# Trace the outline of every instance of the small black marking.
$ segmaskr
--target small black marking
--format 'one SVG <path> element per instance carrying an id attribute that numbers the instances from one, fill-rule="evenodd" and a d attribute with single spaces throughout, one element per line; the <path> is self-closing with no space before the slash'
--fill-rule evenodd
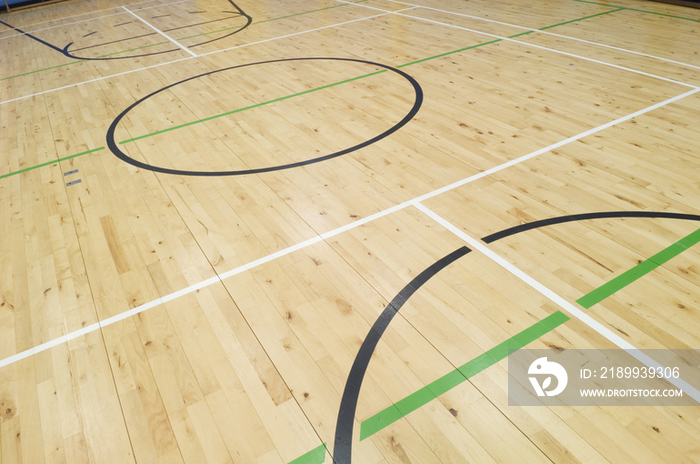
<path id="1" fill-rule="evenodd" d="M 453 408 L 450 408 L 449 411 L 454 417 L 457 417 L 458 413 L 458 411 Z"/>
<path id="2" fill-rule="evenodd" d="M 84 38 L 97 33 L 97 31 L 94 31 L 88 34 L 83 36 L 83 38 Z"/>
<path id="3" fill-rule="evenodd" d="M 189 12 L 189 14 L 195 14 L 204 13 L 207 11 L 192 11 L 194 12 Z"/>
<path id="4" fill-rule="evenodd" d="M 82 180 L 81 179 L 77 179 L 79 180 L 72 181 L 66 184 L 66 186 L 71 186 L 82 182 Z"/>
<path id="5" fill-rule="evenodd" d="M 130 21 L 128 22 L 122 23 L 114 25 L 113 27 L 117 27 L 132 23 L 132 21 Z"/>
<path id="6" fill-rule="evenodd" d="M 164 14 L 166 15 L 162 15 L 151 17 L 151 19 L 154 19 L 164 17 L 170 16 L 170 14 Z"/>
<path id="7" fill-rule="evenodd" d="M 77 169 L 73 170 L 72 170 L 64 173 L 64 176 L 66 176 L 77 173 L 78 172 L 80 171 Z"/>

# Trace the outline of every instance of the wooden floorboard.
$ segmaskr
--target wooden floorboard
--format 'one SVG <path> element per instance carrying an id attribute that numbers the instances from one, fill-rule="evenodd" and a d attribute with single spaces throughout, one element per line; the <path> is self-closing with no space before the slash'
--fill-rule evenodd
<path id="1" fill-rule="evenodd" d="M 574 0 L 428 0 L 158 1 L 120 2 L 64 1 L 0 15 L 0 382 L 0 464 L 106 463 L 363 463 L 700 463 L 698 406 L 516 406 L 509 402 L 509 361 L 502 355 L 468 376 L 465 368 L 505 344 L 556 354 L 564 350 L 653 349 L 658 362 L 684 362 L 683 380 L 700 390 L 700 278 L 696 243 L 591 306 L 581 298 L 698 231 L 700 224 L 699 166 L 700 64 L 697 10 L 641 0 L 602 3 Z M 493 241 L 487 236 L 517 226 L 569 216 L 607 212 L 629 213 L 543 225 Z M 545 331 L 540 321 L 561 318 Z"/>

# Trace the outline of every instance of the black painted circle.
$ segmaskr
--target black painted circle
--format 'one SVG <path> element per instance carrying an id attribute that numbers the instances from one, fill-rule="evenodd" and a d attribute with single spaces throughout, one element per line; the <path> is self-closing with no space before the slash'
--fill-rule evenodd
<path id="1" fill-rule="evenodd" d="M 365 147 L 378 141 L 397 131 L 411 120 L 418 113 L 423 101 L 423 91 L 419 84 L 413 77 L 402 71 L 393 67 L 379 63 L 364 60 L 347 58 L 317 57 L 310 58 L 296 58 L 273 60 L 239 65 L 221 69 L 198 75 L 166 86 L 140 99 L 131 105 L 114 119 L 107 132 L 106 141 L 108 147 L 114 155 L 123 161 L 137 167 L 148 170 L 167 174 L 197 176 L 229 176 L 264 173 L 292 168 L 311 164 L 341 156 Z M 254 169 L 231 171 L 189 171 L 165 168 L 140 162 L 130 157 L 119 149 L 114 139 L 114 134 L 117 126 L 125 115 L 138 105 L 154 95 L 185 82 L 209 75 L 238 68 L 264 64 L 291 61 L 305 61 L 308 60 L 322 60 L 345 61 L 377 66 L 393 72 L 405 78 L 413 87 L 415 94 L 415 102 L 405 117 L 392 127 L 378 135 L 357 145 L 323 156 L 303 161 L 283 165 Z"/>

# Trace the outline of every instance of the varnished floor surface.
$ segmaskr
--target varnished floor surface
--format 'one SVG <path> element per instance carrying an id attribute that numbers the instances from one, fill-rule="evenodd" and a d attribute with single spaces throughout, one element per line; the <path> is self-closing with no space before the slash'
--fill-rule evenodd
<path id="1" fill-rule="evenodd" d="M 508 406 L 508 360 L 501 356 L 470 375 L 462 366 L 539 329 L 538 335 L 522 343 L 527 349 L 700 349 L 700 248 L 691 246 L 591 306 L 577 301 L 700 228 L 700 11 L 644 0 L 359 0 L 241 0 L 67 1 L 0 15 L 0 464 L 26 464 L 428 463 L 700 463 L 700 407 Z M 495 240 L 484 238 L 524 223 L 527 230 Z"/>

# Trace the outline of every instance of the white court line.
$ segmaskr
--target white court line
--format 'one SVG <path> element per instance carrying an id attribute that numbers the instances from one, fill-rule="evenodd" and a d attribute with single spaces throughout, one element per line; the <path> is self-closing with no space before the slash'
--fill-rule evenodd
<path id="1" fill-rule="evenodd" d="M 415 202 L 414 206 L 442 226 L 467 243 L 471 247 L 480 252 L 557 305 L 568 312 L 611 342 L 628 353 L 646 366 L 654 368 L 662 368 L 668 366 L 663 366 L 620 337 L 602 324 L 539 282 L 493 251 L 480 241 L 473 238 L 425 206 Z M 665 379 L 696 401 L 700 403 L 700 391 L 678 377 Z"/>
<path id="2" fill-rule="evenodd" d="M 592 62 L 638 74 L 658 79 L 693 88 L 699 88 L 697 86 L 676 80 L 656 75 L 614 64 L 602 61 L 549 48 L 501 36 L 450 24 L 424 18 L 403 14 L 399 12 L 393 12 L 397 15 L 439 25 L 466 31 L 482 35 L 539 49 Z M 389 11 L 367 5 L 354 3 L 343 0 L 335 0 L 344 4 L 354 5 L 358 7 L 367 8 L 380 11 Z"/>
<path id="3" fill-rule="evenodd" d="M 684 66 L 697 69 L 700 69 L 700 66 L 690 64 L 640 52 L 596 42 L 586 40 L 541 30 L 504 22 L 489 19 L 456 12 L 418 5 L 408 3 L 396 0 L 386 0 L 386 1 L 403 5 L 408 5 L 417 7 L 423 9 L 430 10 L 453 15 L 466 17 L 492 23 L 526 30 L 567 39 L 593 45 L 612 49 L 659 60 Z"/>
<path id="4" fill-rule="evenodd" d="M 167 39 L 175 45 L 180 48 L 194 57 L 197 57 L 197 55 L 186 47 L 176 41 L 157 28 L 146 21 L 125 7 L 121 7 L 125 10 L 131 14 L 156 32 L 161 35 Z"/>
<path id="5" fill-rule="evenodd" d="M 0 105 L 16 101 L 34 97 L 49 93 L 103 80 L 130 74 L 179 62 L 192 59 L 195 57 L 188 57 L 168 62 L 153 65 L 107 76 L 97 78 L 90 80 L 68 85 L 54 89 L 48 90 L 25 96 L 3 101 L 0 102 Z M 393 13 L 384 13 L 367 17 L 335 24 L 314 29 L 286 35 L 265 40 L 253 43 L 245 44 L 211 52 L 200 55 L 199 57 L 228 51 L 253 45 L 272 41 L 314 32 L 330 28 L 342 26 L 357 22 L 384 16 Z"/>
<path id="6" fill-rule="evenodd" d="M 47 30 L 90 21 L 98 21 L 103 19 L 126 14 L 125 12 L 120 12 L 112 14 L 96 17 L 69 23 L 65 23 L 40 29 L 32 30 L 26 30 L 22 33 L 0 37 L 1 40 L 28 34 L 34 34 L 34 33 Z M 178 1 L 165 4 L 141 8 L 131 11 L 141 11 L 149 9 L 172 5 L 185 2 L 191 1 L 193 0 L 182 0 Z M 26 29 L 26 26 L 14 26 L 22 29 Z M 119 8 L 117 6 L 113 9 Z M 147 3 L 146 1 L 141 3 Z M 103 9 L 98 11 L 104 11 Z M 58 21 L 57 19 L 52 21 Z"/>
<path id="7" fill-rule="evenodd" d="M 602 125 L 515 159 L 412 199 L 341 227 L 322 234 L 249 263 L 170 294 L 85 328 L 17 354 L 0 361 L 1 368 L 79 336 L 102 328 L 146 310 L 209 286 L 228 278 L 259 266 L 363 225 L 403 209 L 410 206 L 414 206 L 423 201 L 490 175 L 570 143 L 644 114 L 700 92 L 700 89 L 695 89 Z"/>

